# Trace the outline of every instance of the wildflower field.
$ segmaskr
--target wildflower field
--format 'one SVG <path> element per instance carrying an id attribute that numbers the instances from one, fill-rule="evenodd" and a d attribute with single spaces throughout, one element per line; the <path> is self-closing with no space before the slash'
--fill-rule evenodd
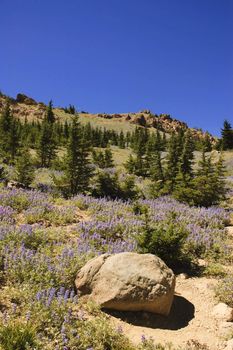
<path id="1" fill-rule="evenodd" d="M 100 311 L 96 305 L 80 300 L 74 287 L 74 282 L 77 271 L 90 259 L 102 253 L 117 253 L 125 251 L 154 252 L 166 259 L 167 255 L 163 255 L 165 241 L 167 251 L 174 243 L 172 236 L 182 237 L 182 245 L 178 245 L 180 266 L 187 266 L 187 256 L 190 269 L 201 258 L 213 262 L 224 262 L 230 259 L 231 250 L 228 244 L 225 226 L 229 224 L 231 213 L 217 207 L 207 208 L 190 207 L 180 203 L 169 197 L 163 197 L 153 200 L 140 200 L 136 202 L 125 202 L 118 200 L 97 199 L 89 196 L 79 195 L 67 200 L 34 190 L 10 189 L 1 187 L 0 192 L 0 259 L 1 263 L 0 322 L 0 348 L 4 350 L 42 349 L 73 350 L 135 349 L 119 328 L 115 329 L 110 323 L 107 315 Z M 142 341 L 136 349 L 163 349 L 161 345 L 156 345 L 142 337 Z M 163 239 L 157 251 L 152 237 L 160 234 Z M 148 238 L 148 232 L 152 232 L 150 244 L 145 244 L 145 234 Z M 231 291 L 232 279 L 228 276 L 226 280 Z M 170 237 L 163 237 L 163 232 L 172 232 Z"/>

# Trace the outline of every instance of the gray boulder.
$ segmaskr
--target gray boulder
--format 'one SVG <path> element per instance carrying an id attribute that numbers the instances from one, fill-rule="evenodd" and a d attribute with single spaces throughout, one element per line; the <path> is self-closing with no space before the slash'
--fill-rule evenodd
<path id="1" fill-rule="evenodd" d="M 175 285 L 175 277 L 173 273 L 161 259 L 151 254 L 140 254 L 127 252 L 112 255 L 104 254 L 91 260 L 78 272 L 75 282 L 79 295 L 89 295 L 96 303 L 105 308 L 126 311 L 145 311 L 165 315 L 169 314 L 173 300 Z"/>

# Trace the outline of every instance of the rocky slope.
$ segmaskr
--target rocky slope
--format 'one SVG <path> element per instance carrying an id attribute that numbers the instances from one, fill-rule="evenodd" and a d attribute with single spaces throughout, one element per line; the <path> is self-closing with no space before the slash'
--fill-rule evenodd
<path id="1" fill-rule="evenodd" d="M 149 110 L 143 110 L 136 113 L 107 114 L 105 113 L 92 114 L 85 112 L 79 112 L 82 114 L 82 118 L 93 119 L 112 120 L 112 122 L 121 123 L 127 123 L 144 127 L 152 128 L 157 128 L 163 132 L 170 133 L 174 131 L 177 132 L 181 129 L 188 130 L 188 126 L 186 123 L 173 118 L 168 114 L 154 114 Z M 32 98 L 25 95 L 26 94 L 19 93 L 15 99 L 2 94 L 0 96 L 0 112 L 8 99 L 9 99 L 11 105 L 12 111 L 16 117 L 23 120 L 26 118 L 29 120 L 42 120 L 47 106 L 42 102 L 37 102 Z M 189 128 L 196 139 L 201 139 L 207 136 L 210 137 L 210 141 L 215 144 L 216 138 L 209 134 L 199 129 Z M 58 120 L 69 118 L 69 114 L 65 112 L 64 108 L 54 108 L 54 112 Z"/>

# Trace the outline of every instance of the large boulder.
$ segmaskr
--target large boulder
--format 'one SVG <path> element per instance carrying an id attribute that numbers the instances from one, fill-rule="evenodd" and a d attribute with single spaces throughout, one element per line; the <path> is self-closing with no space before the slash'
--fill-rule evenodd
<path id="1" fill-rule="evenodd" d="M 147 311 L 164 315 L 168 315 L 173 301 L 175 282 L 175 277 L 173 273 L 161 259 L 151 254 L 140 254 L 127 252 L 112 255 L 104 254 L 91 260 L 78 272 L 75 283 L 80 295 L 89 295 L 96 303 L 105 308 L 126 311 Z"/>

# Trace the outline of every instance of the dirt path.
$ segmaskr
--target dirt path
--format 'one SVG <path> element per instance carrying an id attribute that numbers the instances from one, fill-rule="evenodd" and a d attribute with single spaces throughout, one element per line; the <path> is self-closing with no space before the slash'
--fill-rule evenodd
<path id="1" fill-rule="evenodd" d="M 156 343 L 160 343 L 164 344 L 170 342 L 176 346 L 183 345 L 192 338 L 202 344 L 207 344 L 211 350 L 223 349 L 223 339 L 219 338 L 218 324 L 211 314 L 216 301 L 214 298 L 214 291 L 213 289 L 216 284 L 216 280 L 204 277 L 200 278 L 194 278 L 182 279 L 178 277 L 176 287 L 176 294 L 171 312 L 167 318 L 161 316 L 143 313 L 135 313 L 119 314 L 113 313 L 111 318 L 116 324 L 121 326 L 125 334 L 135 343 L 141 342 L 141 336 L 144 335 L 148 338 L 152 337 Z"/>

